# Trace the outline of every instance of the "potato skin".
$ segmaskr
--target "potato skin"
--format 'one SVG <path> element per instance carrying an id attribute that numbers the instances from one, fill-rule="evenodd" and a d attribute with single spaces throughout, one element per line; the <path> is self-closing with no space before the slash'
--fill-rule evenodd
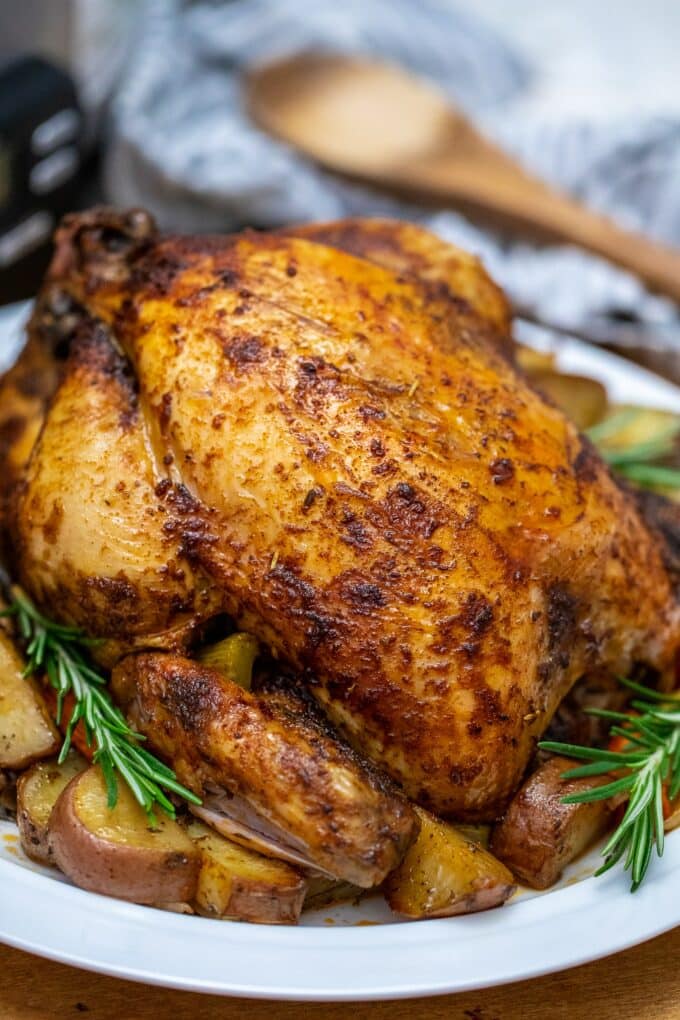
<path id="1" fill-rule="evenodd" d="M 453 826 L 418 808 L 417 813 L 421 823 L 419 835 L 406 854 L 401 864 L 388 877 L 383 887 L 387 901 L 392 910 L 409 918 L 430 918 L 452 916 L 485 910 L 503 904 L 514 890 L 513 877 L 506 867 L 480 845 L 470 841 Z"/>
<path id="2" fill-rule="evenodd" d="M 202 867 L 199 889 L 201 900 L 198 904 L 198 912 L 206 917 L 241 921 L 250 923 L 292 925 L 297 924 L 301 908 L 301 900 L 300 891 L 304 895 L 303 887 L 282 891 L 274 883 L 267 889 L 264 885 L 254 886 L 236 875 L 232 883 L 221 913 L 213 907 L 221 898 L 220 892 L 215 896 L 216 889 L 222 885 L 222 878 L 212 864 Z"/>
<path id="3" fill-rule="evenodd" d="M 44 865 L 54 865 L 49 839 L 49 820 L 54 804 L 63 790 L 73 778 L 87 767 L 86 761 L 76 752 L 72 751 L 61 766 L 56 760 L 36 763 L 27 771 L 20 776 L 17 785 L 17 820 L 22 848 L 29 858 Z"/>
<path id="4" fill-rule="evenodd" d="M 27 857 L 39 864 L 50 865 L 54 864 L 49 844 L 48 829 L 37 824 L 26 809 L 21 810 L 17 802 L 17 824 L 19 832 L 21 846 Z M 16 793 L 19 795 L 19 788 Z"/>
<path id="5" fill-rule="evenodd" d="M 90 891 L 137 903 L 150 905 L 192 901 L 195 895 L 200 867 L 200 854 L 188 841 L 185 850 L 163 846 L 161 832 L 157 849 L 116 842 L 101 837 L 87 828 L 78 813 L 77 797 L 79 785 L 89 777 L 93 769 L 89 769 L 72 780 L 60 796 L 52 812 L 49 827 L 49 841 L 54 863 L 77 886 Z M 140 807 L 140 829 L 148 832 L 148 822 Z M 127 790 L 119 782 L 119 798 L 127 796 Z M 102 809 L 107 812 L 106 800 L 102 797 Z M 133 838 L 135 833 L 125 833 Z"/>
<path id="6" fill-rule="evenodd" d="M 232 885 L 228 903 L 223 914 L 218 915 L 204 909 L 198 912 L 210 917 L 216 917 L 253 923 L 281 925 L 297 925 L 304 898 L 304 883 L 300 882 L 298 887 L 285 890 L 273 883 L 268 889 L 263 885 L 254 887 L 244 880 L 236 877 Z M 204 876 L 202 871 L 201 882 L 206 889 Z"/>
<path id="7" fill-rule="evenodd" d="M 268 859 L 225 838 L 198 821 L 191 821 L 187 827 L 188 834 L 201 852 L 201 865 L 195 901 L 196 911 L 208 917 L 272 924 L 296 924 L 299 918 L 307 889 L 307 882 L 301 874 L 282 861 Z"/>
<path id="8" fill-rule="evenodd" d="M 554 757 L 543 764 L 528 778 L 512 800 L 503 818 L 493 829 L 490 849 L 519 879 L 536 889 L 546 889 L 558 880 L 565 866 L 572 861 L 605 830 L 613 809 L 611 801 L 598 801 L 586 804 L 564 804 L 561 799 L 566 795 L 587 790 L 608 781 L 608 777 L 563 780 L 561 774 L 578 764 L 569 758 Z"/>

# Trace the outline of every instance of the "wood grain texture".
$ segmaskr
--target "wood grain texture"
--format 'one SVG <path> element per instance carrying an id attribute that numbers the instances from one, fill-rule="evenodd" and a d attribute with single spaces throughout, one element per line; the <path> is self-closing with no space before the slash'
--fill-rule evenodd
<path id="1" fill-rule="evenodd" d="M 394 65 L 342 55 L 302 53 L 256 67 L 247 77 L 247 105 L 252 118 L 263 128 L 306 154 L 328 169 L 417 200 L 451 205 L 475 219 L 489 221 L 515 232 L 580 246 L 604 257 L 639 276 L 652 289 L 680 301 L 680 252 L 625 229 L 528 173 L 517 161 L 486 139 L 451 101 L 425 81 Z"/>
<path id="2" fill-rule="evenodd" d="M 247 1001 L 163 990 L 79 971 L 0 946 L 0 1019 L 5 1020 L 51 1020 L 78 1017 L 88 1020 L 156 1020 L 167 1017 L 176 1020 L 288 1020 L 351 1017 L 355 1020 L 511 1020 L 620 1020 L 677 1020 L 680 1016 L 680 973 L 676 962 L 680 953 L 680 927 L 673 932 L 611 958 L 540 979 L 489 990 L 428 999 L 356 1004 L 304 1004 Z"/>

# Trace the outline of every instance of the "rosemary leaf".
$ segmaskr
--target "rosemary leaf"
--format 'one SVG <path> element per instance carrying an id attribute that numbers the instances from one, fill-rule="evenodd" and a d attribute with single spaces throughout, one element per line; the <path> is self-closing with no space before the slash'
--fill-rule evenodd
<path id="1" fill-rule="evenodd" d="M 617 469 L 618 473 L 629 480 L 645 487 L 655 487 L 675 489 L 680 487 L 680 469 L 658 465 L 644 463 L 621 464 Z"/>
<path id="2" fill-rule="evenodd" d="M 175 816 L 174 806 L 165 792 L 172 792 L 194 804 L 202 803 L 198 797 L 178 782 L 175 773 L 140 745 L 144 737 L 134 731 L 112 701 L 108 691 L 106 677 L 87 660 L 86 652 L 98 643 L 75 628 L 54 623 L 38 611 L 25 592 L 13 585 L 9 607 L 1 612 L 0 616 L 14 617 L 20 634 L 26 646 L 27 665 L 24 672 L 26 676 L 45 673 L 48 681 L 57 693 L 57 723 L 61 724 L 65 696 L 71 695 L 74 705 L 65 733 L 59 758 L 62 763 L 71 747 L 74 730 L 81 720 L 84 724 L 87 743 L 94 751 L 93 760 L 102 770 L 107 788 L 109 808 L 113 808 L 117 802 L 119 777 L 125 782 L 154 823 L 154 807 L 160 807 L 170 818 Z"/>
<path id="3" fill-rule="evenodd" d="M 588 803 L 608 799 L 633 787 L 635 782 L 635 776 L 625 776 L 608 784 L 595 787 L 587 791 L 566 796 L 562 798 L 563 803 L 568 804 Z"/>
<path id="4" fill-rule="evenodd" d="M 655 845 L 659 858 L 664 853 L 664 786 L 671 800 L 680 794 L 680 696 L 651 690 L 626 678 L 620 681 L 635 694 L 628 713 L 595 710 L 591 713 L 612 720 L 611 735 L 625 741 L 623 750 L 615 751 L 547 741 L 539 744 L 540 748 L 588 763 L 563 773 L 563 779 L 612 775 L 611 782 L 563 797 L 563 802 L 573 804 L 594 802 L 623 794 L 627 794 L 627 806 L 624 814 L 602 851 L 604 862 L 595 875 L 604 874 L 621 861 L 631 877 L 631 892 L 639 888 L 648 871 Z"/>

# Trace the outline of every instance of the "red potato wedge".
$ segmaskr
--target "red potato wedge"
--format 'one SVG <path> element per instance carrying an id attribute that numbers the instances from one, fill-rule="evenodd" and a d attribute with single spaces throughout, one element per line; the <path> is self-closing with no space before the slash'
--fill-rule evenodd
<path id="1" fill-rule="evenodd" d="M 156 826 L 151 827 L 146 814 L 123 783 L 118 782 L 118 802 L 113 809 L 108 808 L 106 783 L 99 767 L 93 766 L 75 777 L 60 795 L 51 814 L 49 825 L 49 841 L 53 859 L 58 868 L 78 886 L 105 895 L 144 904 L 184 903 L 192 901 L 196 893 L 201 862 L 200 852 L 180 825 L 157 811 Z"/>
<path id="2" fill-rule="evenodd" d="M 214 644 L 204 647 L 199 654 L 199 658 L 202 664 L 209 666 L 219 672 L 227 679 L 232 681 L 247 690 L 251 690 L 253 665 L 258 654 L 259 646 L 256 638 L 246 632 L 238 632 Z"/>
<path id="3" fill-rule="evenodd" d="M 296 924 L 301 912 L 307 887 L 305 879 L 300 873 L 283 861 L 270 859 L 230 841 L 199 821 L 191 821 L 187 826 L 187 832 L 201 854 L 201 865 L 195 903 L 198 912 L 209 917 L 273 924 Z"/>
<path id="4" fill-rule="evenodd" d="M 670 813 L 664 820 L 664 828 L 666 832 L 672 831 L 680 826 L 680 806 L 675 806 Z"/>
<path id="5" fill-rule="evenodd" d="M 565 804 L 561 801 L 566 795 L 587 790 L 609 781 L 609 777 L 563 780 L 562 774 L 579 763 L 563 757 L 554 757 L 545 762 L 528 778 L 512 800 L 502 820 L 493 827 L 490 850 L 521 880 L 534 888 L 546 889 L 559 879 L 565 866 L 572 861 L 606 830 L 613 808 L 612 801 L 597 801 L 585 804 Z"/>
<path id="6" fill-rule="evenodd" d="M 60 765 L 55 759 L 34 764 L 31 768 L 20 776 L 17 785 L 17 820 L 22 848 L 28 857 L 40 864 L 54 865 L 50 848 L 48 829 L 50 817 L 55 804 L 62 792 L 74 777 L 86 769 L 88 764 L 83 757 L 75 751 L 71 751 L 64 762 Z"/>
<path id="7" fill-rule="evenodd" d="M 557 369 L 554 354 L 537 351 L 522 345 L 516 345 L 516 359 L 518 364 L 526 373 L 533 384 L 567 414 L 579 429 L 585 429 L 599 421 L 606 414 L 608 406 L 606 389 L 601 383 L 591 378 L 567 374 Z"/>
<path id="8" fill-rule="evenodd" d="M 452 916 L 485 910 L 503 904 L 514 890 L 514 879 L 509 870 L 480 845 L 469 840 L 453 826 L 419 808 L 415 808 L 421 824 L 420 833 L 407 852 L 400 865 L 388 876 L 383 888 L 389 905 L 393 911 L 411 918 L 428 918 Z"/>
<path id="9" fill-rule="evenodd" d="M 23 676 L 24 662 L 10 637 L 0 628 L 0 769 L 19 770 L 38 760 L 54 755 L 60 747 L 61 738 L 51 719 L 38 687 L 34 681 Z"/>
<path id="10" fill-rule="evenodd" d="M 166 912 L 192 916 L 196 913 L 193 907 L 187 903 L 164 903 L 153 904 L 155 908 Z"/>

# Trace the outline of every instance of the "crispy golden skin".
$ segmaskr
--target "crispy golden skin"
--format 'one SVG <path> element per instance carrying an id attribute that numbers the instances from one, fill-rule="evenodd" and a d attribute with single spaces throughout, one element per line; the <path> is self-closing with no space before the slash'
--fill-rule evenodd
<path id="1" fill-rule="evenodd" d="M 20 359 L 0 380 L 0 465 L 0 542 L 9 497 L 20 478 L 34 446 L 41 427 L 47 402 L 56 387 L 58 379 L 58 365 L 51 352 L 35 335 L 31 335 Z"/>
<path id="2" fill-rule="evenodd" d="M 62 617 L 83 623 L 90 632 L 113 638 L 116 644 L 106 649 L 105 660 L 115 659 L 115 649 L 139 639 L 146 645 L 161 639 L 165 647 L 180 639 L 198 617 L 208 615 L 218 602 L 179 548 L 173 535 L 164 532 L 164 507 L 155 493 L 164 476 L 158 473 L 132 381 L 123 358 L 115 351 L 104 328 L 84 321 L 63 372 L 63 378 L 49 407 L 48 425 L 39 436 L 16 501 L 17 526 L 13 554 L 37 599 L 54 607 Z"/>
<path id="3" fill-rule="evenodd" d="M 325 873 L 363 887 L 378 885 L 399 862 L 418 828 L 415 815 L 405 798 L 329 733 L 306 700 L 280 688 L 252 694 L 209 667 L 174 654 L 144 653 L 125 658 L 114 671 L 113 684 L 119 700 L 129 703 L 129 715 L 136 728 L 148 738 L 150 746 L 172 763 L 180 779 L 202 798 L 212 817 L 222 812 L 243 823 L 252 836 L 258 836 L 275 851 L 291 852 Z"/>
<path id="4" fill-rule="evenodd" d="M 503 292 L 488 275 L 479 259 L 469 253 L 443 241 L 435 235 L 412 223 L 380 219 L 349 219 L 341 221 L 290 227 L 280 232 L 286 235 L 309 239 L 361 257 L 393 271 L 401 276 L 415 277 L 436 297 L 449 300 L 460 309 L 469 308 L 493 327 L 498 344 L 510 353 L 512 349 L 510 306 Z"/>
<path id="5" fill-rule="evenodd" d="M 58 283 L 53 286 L 47 279 L 27 327 L 28 340 L 20 358 L 12 368 L 0 378 L 0 536 L 3 537 L 7 499 L 20 479 L 43 423 L 45 412 L 61 378 L 64 362 L 71 342 L 83 325 L 83 310 Z M 101 231 L 114 228 L 120 237 L 120 225 L 124 223 L 126 253 L 136 251 L 148 236 L 152 224 L 147 214 L 134 209 L 123 218 L 113 211 L 97 210 L 80 216 L 80 224 L 90 223 Z M 121 258 L 101 247 L 90 252 L 91 263 L 96 264 L 98 274 L 112 282 L 120 272 Z M 58 244 L 63 231 L 57 232 L 57 249 L 50 273 L 57 278 L 68 269 L 69 244 Z"/>
<path id="6" fill-rule="evenodd" d="M 118 565 L 117 580 L 131 585 L 132 622 L 140 634 L 147 591 L 166 609 L 150 608 L 151 628 L 165 628 L 176 590 L 143 580 L 163 556 L 185 563 L 208 590 L 205 603 L 187 601 L 195 618 L 222 609 L 310 680 L 312 693 L 353 744 L 387 769 L 420 803 L 459 819 L 491 819 L 517 786 L 538 738 L 571 685 L 592 668 L 622 674 L 640 661 L 670 676 L 679 615 L 657 542 L 593 450 L 559 411 L 530 389 L 498 346 L 499 310 L 486 318 L 430 281 L 304 238 L 249 234 L 226 238 L 143 237 L 106 213 L 66 223 L 50 280 L 105 329 L 96 335 L 123 351 L 134 386 L 150 467 L 116 466 L 108 484 L 93 484 L 99 468 L 80 457 L 76 483 L 84 497 L 54 517 L 52 556 L 36 533 L 61 503 L 71 465 L 47 468 L 69 425 L 54 402 L 16 502 L 13 533 L 22 550 L 23 582 L 47 604 L 96 633 L 121 640 L 129 637 L 124 598 L 117 603 L 106 581 Z M 94 514 L 116 516 L 121 544 L 141 512 L 129 482 L 150 472 L 161 537 L 148 520 L 134 550 L 137 566 L 121 561 L 114 533 L 108 532 L 113 558 L 99 566 L 85 542 L 66 539 L 93 531 Z M 103 375 L 78 376 L 88 359 L 76 349 L 69 379 L 84 402 L 112 403 Z M 129 443 L 129 422 L 112 413 L 106 447 Z M 98 593 L 95 606 L 63 592 L 85 578 Z M 70 428 L 84 443 L 84 415 L 73 406 Z"/>

